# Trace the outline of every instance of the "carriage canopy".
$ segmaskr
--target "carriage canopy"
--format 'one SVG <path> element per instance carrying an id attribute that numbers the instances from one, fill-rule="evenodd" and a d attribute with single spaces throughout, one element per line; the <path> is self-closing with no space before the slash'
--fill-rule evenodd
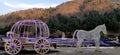
<path id="1" fill-rule="evenodd" d="M 39 20 L 22 20 L 17 22 L 12 26 L 12 27 L 10 31 L 10 32 L 7 33 L 7 36 L 9 36 L 9 34 L 14 34 L 15 36 L 15 34 L 20 37 L 34 37 L 32 38 L 41 37 L 48 38 L 49 36 L 49 30 L 47 25 L 45 25 L 47 24 Z"/>

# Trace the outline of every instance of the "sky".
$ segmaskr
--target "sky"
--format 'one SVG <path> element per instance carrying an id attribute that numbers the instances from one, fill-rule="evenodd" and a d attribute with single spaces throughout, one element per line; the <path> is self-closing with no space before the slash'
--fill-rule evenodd
<path id="1" fill-rule="evenodd" d="M 56 7 L 56 6 L 68 1 L 71 1 L 69 0 L 0 0 L 0 15 L 2 15 L 12 12 L 20 10 L 23 10 L 33 8 L 43 8 Z"/>

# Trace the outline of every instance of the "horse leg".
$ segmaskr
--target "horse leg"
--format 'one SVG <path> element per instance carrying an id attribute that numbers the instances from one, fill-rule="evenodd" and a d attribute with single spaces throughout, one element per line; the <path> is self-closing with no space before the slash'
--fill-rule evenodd
<path id="1" fill-rule="evenodd" d="M 90 40 L 87 40 L 87 47 L 90 47 Z"/>
<path id="2" fill-rule="evenodd" d="M 79 51 L 82 52 L 82 47 L 81 49 L 82 41 L 83 40 L 79 40 L 78 42 L 77 40 L 77 49 L 81 50 Z"/>
<path id="3" fill-rule="evenodd" d="M 100 46 L 99 41 L 100 40 L 95 40 L 95 42 L 96 50 L 94 51 L 100 51 L 99 48 L 99 44 Z"/>

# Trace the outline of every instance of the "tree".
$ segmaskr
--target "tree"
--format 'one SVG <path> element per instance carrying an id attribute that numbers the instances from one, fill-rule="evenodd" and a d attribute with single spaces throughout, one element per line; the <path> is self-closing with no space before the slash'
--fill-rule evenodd
<path id="1" fill-rule="evenodd" d="M 113 14 L 115 15 L 118 22 L 120 22 L 120 8 L 117 8 L 113 10 Z"/>
<path id="2" fill-rule="evenodd" d="M 77 18 L 73 16 L 67 17 L 60 14 L 55 15 L 57 16 L 51 18 L 47 23 L 49 27 L 51 32 L 53 33 L 58 30 L 65 32 L 72 32 L 77 29 L 80 29 L 80 19 L 77 19 Z"/>
<path id="3" fill-rule="evenodd" d="M 87 19 L 83 21 L 82 26 L 83 26 L 82 29 L 88 30 L 92 30 L 93 29 L 97 26 L 102 24 L 106 24 L 108 30 L 114 32 L 119 32 L 120 28 L 119 24 L 116 18 L 116 15 L 113 13 L 109 13 L 99 14 L 99 12 L 95 11 L 91 11 L 88 13 L 84 15 L 86 16 L 83 16 Z"/>
<path id="4" fill-rule="evenodd" d="M 2 35 L 6 35 L 7 32 L 10 31 L 10 27 L 11 28 L 13 24 L 10 25 L 3 28 L 0 28 L 0 34 Z"/>

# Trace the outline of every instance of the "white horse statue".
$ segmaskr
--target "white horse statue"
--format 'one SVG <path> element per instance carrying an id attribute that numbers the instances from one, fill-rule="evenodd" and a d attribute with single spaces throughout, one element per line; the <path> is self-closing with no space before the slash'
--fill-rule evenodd
<path id="1" fill-rule="evenodd" d="M 90 31 L 80 30 L 76 30 L 73 35 L 73 38 L 75 38 L 75 34 L 78 40 L 77 43 L 77 47 L 79 47 L 80 48 L 84 39 L 89 40 L 94 40 L 95 42 L 96 49 L 98 52 L 99 46 L 100 34 L 101 30 L 104 34 L 107 34 L 106 28 L 105 24 L 101 25 L 98 26 L 94 29 Z"/>

